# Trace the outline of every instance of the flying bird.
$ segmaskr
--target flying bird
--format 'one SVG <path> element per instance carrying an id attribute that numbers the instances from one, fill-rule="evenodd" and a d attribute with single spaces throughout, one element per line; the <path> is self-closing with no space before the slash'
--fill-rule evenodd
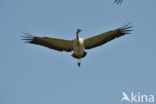
<path id="1" fill-rule="evenodd" d="M 81 61 L 81 59 L 85 57 L 87 54 L 86 50 L 94 48 L 104 44 L 114 39 L 130 33 L 131 30 L 132 32 L 132 27 L 129 22 L 128 24 L 124 25 L 119 28 L 106 32 L 99 34 L 95 36 L 84 39 L 79 37 L 79 33 L 83 30 L 79 29 L 77 29 L 76 34 L 76 38 L 72 40 L 61 39 L 57 38 L 49 37 L 40 37 L 34 36 L 29 33 L 24 33 L 23 40 L 25 40 L 25 43 L 27 43 L 39 45 L 47 47 L 51 49 L 58 50 L 56 51 L 61 51 L 72 52 L 72 57 L 77 59 L 77 63 L 78 67 L 80 67 Z"/>
<path id="2" fill-rule="evenodd" d="M 117 4 L 117 5 L 122 3 L 123 0 L 116 0 L 113 2 Z"/>

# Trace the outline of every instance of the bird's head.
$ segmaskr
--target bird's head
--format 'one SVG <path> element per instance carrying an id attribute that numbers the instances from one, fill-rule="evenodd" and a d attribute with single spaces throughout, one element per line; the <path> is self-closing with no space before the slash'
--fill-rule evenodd
<path id="1" fill-rule="evenodd" d="M 76 34 L 78 35 L 82 30 L 81 29 L 77 29 Z"/>
<path id="2" fill-rule="evenodd" d="M 81 29 L 77 29 L 76 33 L 77 39 L 78 41 L 79 37 L 78 35 L 82 30 Z"/>

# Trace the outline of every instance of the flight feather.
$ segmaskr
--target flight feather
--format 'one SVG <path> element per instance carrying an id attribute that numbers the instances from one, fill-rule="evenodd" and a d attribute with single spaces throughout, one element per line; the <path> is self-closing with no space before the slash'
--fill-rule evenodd
<path id="1" fill-rule="evenodd" d="M 64 51 L 69 52 L 73 50 L 73 47 L 72 40 L 68 40 L 55 38 L 47 37 L 38 37 L 34 36 L 29 33 L 24 33 L 25 35 L 23 37 L 23 41 L 24 39 L 26 44 L 27 43 L 39 45 L 47 47 L 58 51 Z"/>
<path id="2" fill-rule="evenodd" d="M 132 32 L 132 27 L 129 22 L 128 24 L 124 25 L 119 28 L 117 28 L 117 29 L 102 33 L 98 35 L 88 38 L 84 40 L 84 45 L 85 49 L 90 49 L 104 44 L 105 43 L 106 43 L 114 39 L 130 33 L 131 30 Z"/>

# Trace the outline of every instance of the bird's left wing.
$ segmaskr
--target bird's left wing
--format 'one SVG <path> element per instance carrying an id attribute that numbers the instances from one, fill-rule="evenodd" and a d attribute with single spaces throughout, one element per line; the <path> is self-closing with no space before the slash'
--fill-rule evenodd
<path id="1" fill-rule="evenodd" d="M 130 31 L 132 31 L 132 26 L 130 26 L 130 22 L 129 24 L 122 26 L 120 28 L 113 30 L 103 33 L 100 34 L 96 36 L 94 36 L 84 40 L 84 45 L 85 49 L 90 49 L 101 45 L 116 38 L 120 37 L 126 34 L 129 34 Z"/>
<path id="2" fill-rule="evenodd" d="M 25 42 L 27 43 L 39 45 L 47 47 L 58 51 L 64 51 L 69 52 L 73 50 L 73 41 L 71 40 L 60 39 L 56 38 L 44 37 L 39 37 L 33 36 L 29 33 L 25 33 L 24 32 L 25 36 L 23 36 L 23 40 L 27 41 Z"/>

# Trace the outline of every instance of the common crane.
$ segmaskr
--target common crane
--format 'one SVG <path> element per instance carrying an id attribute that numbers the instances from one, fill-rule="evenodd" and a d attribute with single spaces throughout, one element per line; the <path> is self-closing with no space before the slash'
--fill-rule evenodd
<path id="1" fill-rule="evenodd" d="M 115 0 L 114 3 L 119 4 L 121 4 L 123 0 Z"/>
<path id="2" fill-rule="evenodd" d="M 34 36 L 29 33 L 24 33 L 23 40 L 27 43 L 33 44 L 40 45 L 53 49 L 59 51 L 73 52 L 72 55 L 72 57 L 76 58 L 78 60 L 77 64 L 80 68 L 81 59 L 85 57 L 87 54 L 86 50 L 89 49 L 91 49 L 104 44 L 105 43 L 114 39 L 130 33 L 131 30 L 132 32 L 132 27 L 129 22 L 128 24 L 124 25 L 119 28 L 106 32 L 102 33 L 92 37 L 85 39 L 79 37 L 79 33 L 83 30 L 79 29 L 77 29 L 76 34 L 76 38 L 73 40 L 69 40 L 61 39 L 50 37 L 40 37 Z"/>

